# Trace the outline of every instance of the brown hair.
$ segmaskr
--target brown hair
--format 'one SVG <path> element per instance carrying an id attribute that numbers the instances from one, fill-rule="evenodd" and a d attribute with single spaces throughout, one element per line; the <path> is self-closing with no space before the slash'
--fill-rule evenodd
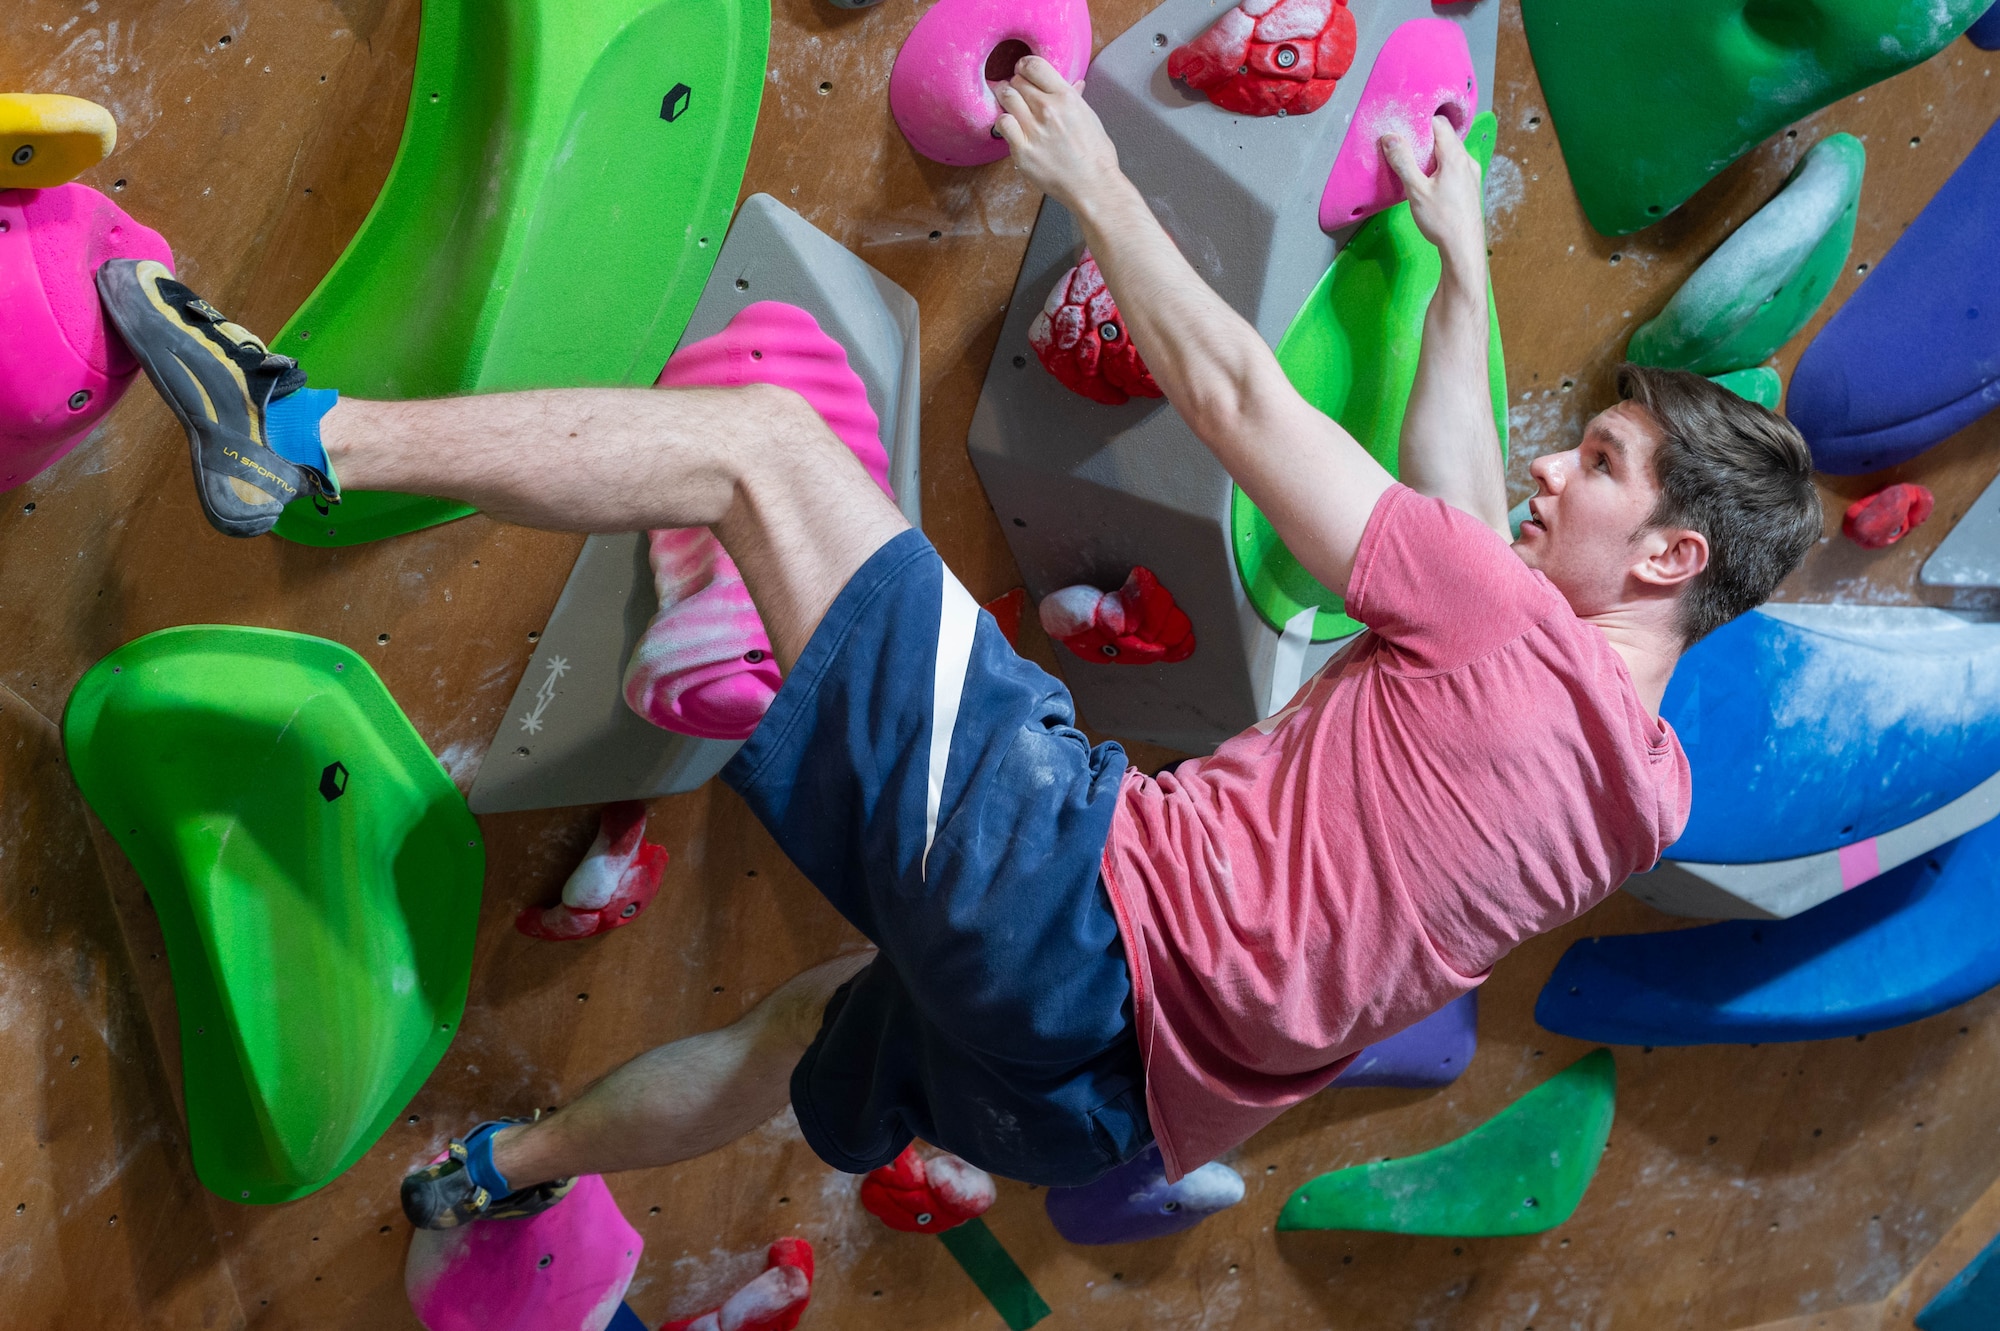
<path id="1" fill-rule="evenodd" d="M 1708 566 L 1685 587 L 1679 609 L 1680 629 L 1687 645 L 1764 601 L 1822 536 L 1823 517 L 1806 442 L 1792 423 L 1699 375 L 1686 371 L 1625 364 L 1617 372 L 1620 397 L 1645 408 L 1662 430 L 1652 463 L 1661 494 L 1647 526 L 1688 528 L 1703 534 L 1709 545 Z"/>

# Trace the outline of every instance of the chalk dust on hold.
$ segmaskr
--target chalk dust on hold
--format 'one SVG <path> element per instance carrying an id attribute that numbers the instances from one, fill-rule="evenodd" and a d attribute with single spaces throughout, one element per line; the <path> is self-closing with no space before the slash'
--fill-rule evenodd
<path id="1" fill-rule="evenodd" d="M 1524 201 L 1526 180 L 1520 166 L 1507 156 L 1495 154 L 1492 158 L 1483 178 L 1484 206 L 1489 241 L 1497 241 L 1505 235 L 1510 227 L 1514 210 Z"/>

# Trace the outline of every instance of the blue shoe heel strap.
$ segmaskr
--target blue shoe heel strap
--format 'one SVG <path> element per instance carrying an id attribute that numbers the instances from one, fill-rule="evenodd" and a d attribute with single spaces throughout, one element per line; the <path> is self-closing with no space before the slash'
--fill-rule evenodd
<path id="1" fill-rule="evenodd" d="M 493 1138 L 501 1128 L 517 1125 L 512 1120 L 497 1120 L 481 1123 L 461 1140 L 465 1151 L 467 1172 L 475 1184 L 485 1189 L 496 1199 L 507 1195 L 514 1190 L 494 1164 L 492 1152 Z"/>

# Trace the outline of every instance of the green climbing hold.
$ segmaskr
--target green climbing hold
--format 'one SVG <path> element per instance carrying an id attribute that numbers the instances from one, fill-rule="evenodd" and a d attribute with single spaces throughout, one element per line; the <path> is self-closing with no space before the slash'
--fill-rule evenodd
<path id="1" fill-rule="evenodd" d="M 1949 44 L 1989 7 L 1991 0 L 1681 0 L 1673 4 L 1619 4 L 1596 0 L 1522 0 L 1522 13 L 1530 51 L 1577 195 L 1591 224 L 1604 235 L 1622 235 L 1649 226 L 1676 209 L 1722 169 L 1777 130 L 1835 101 L 1923 62 Z"/>
<path id="2" fill-rule="evenodd" d="M 1297 1190 L 1286 1203 L 1277 1222 L 1278 1230 L 1339 1229 L 1430 1235 L 1474 1237 L 1529 1234 L 1552 1229 L 1572 1216 L 1594 1174 L 1612 1126 L 1615 1101 L 1615 1064 L 1609 1049 L 1598 1049 L 1544 1083 L 1465 1136 L 1418 1156 L 1347 1168 L 1319 1176 Z"/>
<path id="3" fill-rule="evenodd" d="M 1657 316 L 1639 328 L 1629 341 L 1627 357 L 1634 362 L 1715 375 L 1757 365 L 1772 355 L 1810 320 L 1845 268 L 1854 232 L 1866 153 L 1859 139 L 1841 132 L 1824 139 L 1807 154 L 1782 190 L 1720 245 L 1677 290 Z"/>
<path id="4" fill-rule="evenodd" d="M 365 1153 L 418 1090 L 449 1044 L 466 1002 L 484 868 L 483 841 L 463 798 L 366 661 L 340 644 L 315 637 L 255 628 L 192 626 L 153 632 L 110 653 L 79 680 L 63 716 L 64 746 L 79 788 L 143 880 L 164 934 L 179 1016 L 185 1101 L 195 1171 L 208 1189 L 233 1202 L 282 1203 L 321 1188 Z"/>
<path id="5" fill-rule="evenodd" d="M 1782 382 L 1776 370 L 1765 365 L 1711 376 L 1712 381 L 1745 399 L 1774 412 L 1778 411 L 1782 398 Z"/>
<path id="6" fill-rule="evenodd" d="M 1425 315 L 1442 273 L 1437 249 L 1421 236 L 1404 202 L 1365 222 L 1338 254 L 1278 344 L 1276 355 L 1291 382 L 1311 404 L 1343 426 L 1392 474 L 1399 473 L 1398 448 L 1404 414 L 1415 377 Z M 1317 607 L 1310 640 L 1321 642 L 1358 632 L 1362 626 L 1342 611 L 1343 600 L 1308 573 L 1281 541 L 1267 519 L 1240 489 L 1233 489 L 1231 513 L 1232 538 L 1239 577 L 1254 608 L 1279 633 L 1309 607 Z M 1489 369 L 1496 422 L 1504 455 L 1506 436 L 1506 381 L 1498 318 L 1489 286 Z M 1491 156 L 1497 132 L 1497 118 L 1487 112 L 1473 119 L 1465 143 L 1483 170 Z"/>
<path id="7" fill-rule="evenodd" d="M 424 0 L 415 72 L 403 139 L 381 195 L 346 251 L 272 345 L 300 360 L 315 384 L 365 398 L 405 399 L 525 388 L 650 384 L 671 354 L 708 278 L 737 200 L 763 88 L 770 29 L 769 0 Z M 460 503 L 391 493 L 349 491 L 341 505 L 320 513 L 303 497 L 287 510 L 275 531 L 303 545 L 337 546 L 376 540 L 463 517 L 473 510 Z"/>

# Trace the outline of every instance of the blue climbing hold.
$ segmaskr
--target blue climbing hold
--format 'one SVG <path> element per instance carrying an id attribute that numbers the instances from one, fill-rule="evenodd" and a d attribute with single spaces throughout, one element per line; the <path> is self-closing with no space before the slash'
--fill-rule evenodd
<path id="1" fill-rule="evenodd" d="M 1476 1049 L 1476 991 L 1466 994 L 1401 1032 L 1366 1047 L 1332 1084 L 1337 1088 L 1369 1087 L 1430 1088 L 1448 1085 L 1464 1071 Z"/>
<path id="2" fill-rule="evenodd" d="M 1906 461 L 2000 405 L 2000 267 L 1990 262 L 2000 227 L 2000 128 L 1991 128 L 1804 352 L 1790 379 L 1786 413 L 1809 441 L 1817 468 L 1836 474 L 1866 473 Z"/>
<path id="3" fill-rule="evenodd" d="M 1789 859 L 1857 843 L 1932 813 L 2000 771 L 2000 621 L 1928 608 L 1769 604 L 1715 631 L 1684 655 L 1665 697 L 1662 714 L 1679 735 L 1693 770 L 1693 803 L 1687 828 L 1668 853 L 1673 860 L 1733 864 Z"/>
<path id="4" fill-rule="evenodd" d="M 1990 1243 L 1933 1298 L 1914 1319 L 1918 1331 L 1989 1331 L 2000 1324 L 2000 1237 Z M 1990 13 L 1982 24 L 1993 18 Z"/>
<path id="5" fill-rule="evenodd" d="M 1227 1165 L 1210 1161 L 1173 1184 L 1166 1182 L 1163 1160 L 1156 1145 L 1148 1145 L 1139 1155 L 1085 1186 L 1050 1188 L 1044 1205 L 1056 1229 L 1071 1243 L 1097 1245 L 1139 1241 L 1187 1230 L 1209 1215 L 1240 1202 L 1246 1193 L 1241 1177 Z"/>
<path id="6" fill-rule="evenodd" d="M 1966 34 L 1973 44 L 1984 50 L 2000 50 L 2000 2 L 1991 7 L 1982 17 L 1975 21 Z"/>
<path id="7" fill-rule="evenodd" d="M 1813 1040 L 1855 1035 L 1906 1024 L 1948 1009 L 2000 984 L 2000 896 L 1992 890 L 2000 869 L 2000 821 L 1993 822 L 1789 920 L 1737 920 L 1670 932 L 1585 939 L 1567 950 L 1538 999 L 1535 1020 L 1550 1031 L 1583 1040 L 1659 1046 Z"/>

